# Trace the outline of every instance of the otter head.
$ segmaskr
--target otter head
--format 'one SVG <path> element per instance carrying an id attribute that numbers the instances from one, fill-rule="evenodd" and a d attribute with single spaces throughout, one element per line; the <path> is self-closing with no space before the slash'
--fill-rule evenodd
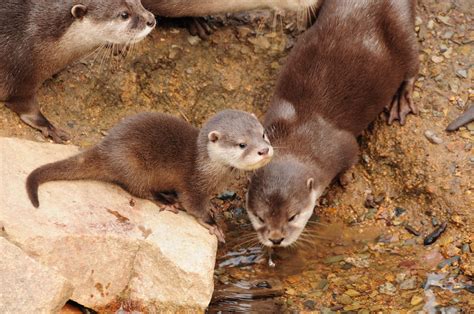
<path id="1" fill-rule="evenodd" d="M 206 137 L 207 145 L 207 153 L 212 161 L 230 167 L 248 171 L 260 168 L 267 164 L 271 159 L 273 155 L 273 149 L 262 125 L 254 115 L 246 112 L 234 110 L 224 110 L 211 118 L 204 126 L 201 132 Z"/>
<path id="2" fill-rule="evenodd" d="M 74 4 L 71 9 L 70 12 L 74 21 L 71 27 L 76 36 L 85 41 L 84 44 L 90 44 L 93 40 L 95 44 L 128 44 L 138 42 L 147 36 L 155 26 L 156 22 L 154 15 L 145 9 L 142 5 L 140 0 L 117 0 L 103 1 L 81 0 L 74 0 Z"/>
<path id="3" fill-rule="evenodd" d="M 307 166 L 295 159 L 272 161 L 269 165 L 255 172 L 251 179 L 247 194 L 247 202 L 246 206 L 249 217 L 261 243 L 268 247 L 279 246 L 287 247 L 297 240 L 313 212 L 317 200 L 324 190 L 325 186 L 316 180 Z"/>

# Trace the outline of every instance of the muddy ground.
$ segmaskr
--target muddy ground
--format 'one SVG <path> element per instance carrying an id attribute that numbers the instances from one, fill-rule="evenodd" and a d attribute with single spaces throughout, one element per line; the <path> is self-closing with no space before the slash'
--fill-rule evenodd
<path id="1" fill-rule="evenodd" d="M 417 116 L 409 116 L 407 124 L 387 126 L 382 115 L 361 138 L 361 160 L 351 171 L 352 181 L 344 188 L 337 184 L 331 185 L 318 207 L 306 234 L 296 247 L 275 252 L 276 268 L 268 268 L 262 250 L 251 235 L 242 241 L 242 233 L 252 234 L 244 211 L 243 188 L 233 187 L 237 194 L 232 200 L 215 200 L 223 212 L 221 222 L 227 224 L 228 244 L 220 249 L 216 270 L 216 298 L 210 311 L 235 308 L 263 311 L 305 311 L 365 313 L 376 312 L 442 311 L 449 313 L 474 311 L 474 224 L 473 165 L 474 122 L 452 134 L 444 131 L 448 123 L 466 109 L 474 98 L 474 18 L 471 0 L 448 1 L 419 0 L 416 28 L 420 42 L 421 68 L 415 91 L 415 100 L 422 112 Z M 160 26 L 142 43 L 136 46 L 124 60 L 117 57 L 109 58 L 103 50 L 66 69 L 44 84 L 38 95 L 45 115 L 72 135 L 71 143 L 84 147 L 94 144 L 107 134 L 107 130 L 125 116 L 142 111 L 160 111 L 180 116 L 198 126 L 205 118 L 224 108 L 234 108 L 251 111 L 262 117 L 269 102 L 278 73 L 295 40 L 294 19 L 287 17 L 274 23 L 271 14 L 264 12 L 251 15 L 248 23 L 231 18 L 205 42 L 189 35 L 186 30 L 171 26 Z M 2 106 L 0 110 L 0 136 L 11 136 L 44 142 L 40 134 L 21 123 L 17 116 Z M 229 301 L 228 295 L 218 293 L 235 284 L 245 290 L 259 282 L 259 288 L 274 292 L 271 298 L 264 295 L 257 300 Z M 445 222 L 448 228 L 433 245 L 424 245 L 422 240 Z M 434 143 L 424 134 L 432 131 L 439 139 Z M 258 295 L 252 289 L 248 296 Z"/>

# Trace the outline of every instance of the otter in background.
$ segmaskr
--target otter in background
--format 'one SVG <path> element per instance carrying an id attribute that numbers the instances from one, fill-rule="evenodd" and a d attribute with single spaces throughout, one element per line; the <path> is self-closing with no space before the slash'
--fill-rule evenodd
<path id="1" fill-rule="evenodd" d="M 260 9 L 267 9 L 284 10 L 302 12 L 304 17 L 308 19 L 312 18 L 320 0 L 234 0 L 230 1 L 222 0 L 142 0 L 144 7 L 157 15 L 167 17 L 199 17 L 208 15 L 239 12 Z M 194 35 L 198 35 L 202 38 L 206 38 L 211 30 L 205 23 L 201 23 L 199 19 L 194 18 L 190 26 L 190 32 Z"/>
<path id="2" fill-rule="evenodd" d="M 140 0 L 73 0 L 67 1 L 45 0 L 4 0 L 0 6 L 0 101 L 5 102 L 7 107 L 18 114 L 25 123 L 41 131 L 45 137 L 50 137 L 57 143 L 68 139 L 67 133 L 52 125 L 41 112 L 36 99 L 36 92 L 44 81 L 68 65 L 101 46 L 116 44 L 127 45 L 141 40 L 150 33 L 156 23 L 153 14 L 144 9 Z"/>
<path id="3" fill-rule="evenodd" d="M 264 124 L 273 146 L 277 148 L 273 161 L 252 176 L 247 195 L 247 212 L 261 243 L 267 246 L 289 246 L 297 240 L 313 212 L 317 200 L 334 178 L 352 166 L 358 159 L 358 146 L 356 138 L 386 107 L 390 108 L 389 124 L 398 119 L 402 125 L 408 113 L 418 111 L 412 100 L 413 85 L 418 71 L 418 48 L 414 28 L 415 0 L 339 0 L 322 2 L 316 23 L 300 37 L 280 75 L 271 105 L 265 116 Z"/>

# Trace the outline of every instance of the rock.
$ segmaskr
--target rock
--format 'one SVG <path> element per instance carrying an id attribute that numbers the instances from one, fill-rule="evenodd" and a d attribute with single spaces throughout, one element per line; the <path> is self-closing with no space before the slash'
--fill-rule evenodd
<path id="1" fill-rule="evenodd" d="M 388 295 L 395 295 L 396 289 L 396 288 L 392 283 L 388 282 L 387 282 L 379 287 L 379 292 Z"/>
<path id="2" fill-rule="evenodd" d="M 438 56 L 434 55 L 436 56 L 432 56 L 431 60 L 435 63 L 440 63 L 444 61 L 444 58 L 442 56 Z"/>
<path id="3" fill-rule="evenodd" d="M 217 196 L 217 198 L 224 201 L 227 200 L 231 200 L 235 199 L 236 195 L 236 193 L 232 191 L 224 191 L 224 192 Z"/>
<path id="4" fill-rule="evenodd" d="M 414 277 L 412 277 L 405 280 L 400 283 L 400 289 L 403 290 L 412 290 L 416 288 L 416 278 Z"/>
<path id="5" fill-rule="evenodd" d="M 456 71 L 456 74 L 458 77 L 466 79 L 468 77 L 467 70 L 463 69 L 460 69 Z"/>
<path id="6" fill-rule="evenodd" d="M 16 139 L 0 138 L 0 153 L 1 163 L 10 165 L 0 169 L 3 182 L 8 182 L 8 189 L 0 188 L 0 220 L 4 225 L 9 239 L 42 264 L 52 267 L 71 282 L 75 289 L 71 299 L 85 306 L 96 310 L 109 306 L 120 306 L 117 301 L 123 300 L 153 311 L 179 308 L 194 309 L 207 307 L 213 291 L 213 274 L 218 240 L 196 222 L 194 218 L 184 213 L 159 212 L 158 208 L 149 201 L 135 199 L 135 207 L 130 206 L 130 195 L 114 185 L 91 181 L 51 182 L 40 186 L 40 206 L 37 210 L 29 203 L 24 186 L 26 177 L 35 167 L 76 154 L 78 147 L 52 144 L 43 144 Z"/>
<path id="7" fill-rule="evenodd" d="M 351 297 L 345 294 L 336 297 L 336 301 L 341 304 L 344 305 L 348 305 L 353 303 L 353 301 Z"/>
<path id="8" fill-rule="evenodd" d="M 430 130 L 428 130 L 424 132 L 425 137 L 432 143 L 435 144 L 442 144 L 443 142 L 443 140 L 432 131 Z"/>
<path id="9" fill-rule="evenodd" d="M 352 289 L 347 289 L 349 290 L 345 291 L 345 295 L 346 294 L 351 297 L 353 297 L 360 296 L 360 292 L 356 290 Z"/>
<path id="10" fill-rule="evenodd" d="M 262 36 L 256 36 L 258 37 L 249 38 L 248 41 L 253 44 L 256 48 L 263 50 L 267 50 L 269 49 L 271 45 L 269 41 L 266 37 Z"/>
<path id="11" fill-rule="evenodd" d="M 315 309 L 316 304 L 314 300 L 306 300 L 303 304 L 305 308 L 306 309 L 312 311 L 316 310 Z"/>
<path id="12" fill-rule="evenodd" d="M 201 39 L 197 36 L 188 36 L 187 39 L 188 43 L 193 46 L 195 46 L 201 42 Z"/>
<path id="13" fill-rule="evenodd" d="M 1 254 L 0 263 L 0 311 L 3 313 L 51 313 L 58 312 L 66 303 L 73 293 L 73 286 L 62 276 L 31 258 L 18 247 L 8 241 L 4 238 L 0 237 L 0 250 Z"/>
<path id="14" fill-rule="evenodd" d="M 414 295 L 411 299 L 410 303 L 414 306 L 420 304 L 424 299 L 424 298 L 418 295 Z"/>

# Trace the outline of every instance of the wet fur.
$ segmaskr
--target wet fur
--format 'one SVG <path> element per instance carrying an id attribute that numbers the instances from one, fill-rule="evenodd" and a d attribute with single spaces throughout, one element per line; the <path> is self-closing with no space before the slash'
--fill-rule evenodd
<path id="1" fill-rule="evenodd" d="M 358 147 L 356 138 L 390 103 L 407 81 L 415 77 L 418 70 L 418 50 L 414 29 L 415 1 L 405 0 L 340 0 L 323 2 L 316 23 L 300 37 L 280 75 L 271 105 L 265 117 L 264 125 L 277 152 L 272 162 L 253 176 L 249 187 L 247 208 L 253 224 L 259 234 L 262 243 L 270 246 L 269 237 L 275 234 L 280 238 L 295 238 L 291 233 L 302 232 L 301 221 L 292 226 L 291 217 L 306 205 L 311 193 L 306 188 L 307 179 L 313 178 L 316 193 L 318 197 L 336 176 L 350 167 L 358 160 Z M 289 241 L 281 245 L 292 245 Z M 259 221 L 258 217 L 266 222 Z"/>

